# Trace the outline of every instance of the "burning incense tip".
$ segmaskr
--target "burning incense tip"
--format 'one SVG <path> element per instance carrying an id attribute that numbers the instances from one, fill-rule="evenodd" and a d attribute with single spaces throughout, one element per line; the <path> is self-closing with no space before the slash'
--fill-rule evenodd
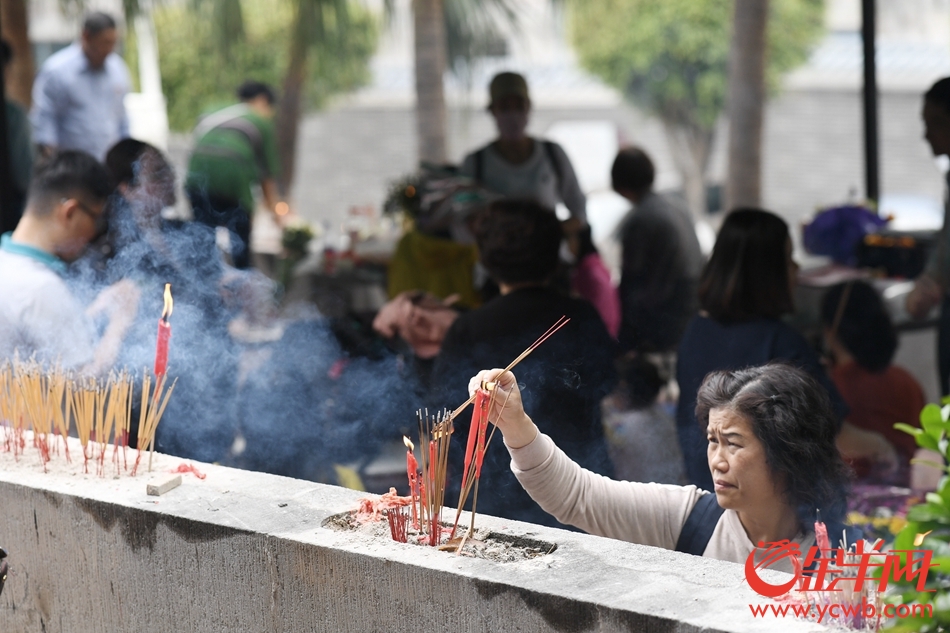
<path id="1" fill-rule="evenodd" d="M 411 451 L 414 450 L 414 445 L 408 437 L 404 436 L 403 435 L 403 440 L 404 444 L 407 448 L 407 449 Z"/>

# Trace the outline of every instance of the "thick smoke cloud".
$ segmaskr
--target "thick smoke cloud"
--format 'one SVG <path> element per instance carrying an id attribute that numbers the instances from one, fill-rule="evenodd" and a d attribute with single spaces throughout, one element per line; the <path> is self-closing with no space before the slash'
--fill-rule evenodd
<path id="1" fill-rule="evenodd" d="M 260 306 L 261 293 L 244 291 L 261 283 L 261 273 L 237 271 L 222 264 L 212 228 L 198 223 L 158 220 L 154 191 L 160 188 L 143 169 L 138 171 L 138 191 L 152 191 L 150 195 L 129 194 L 112 202 L 109 240 L 90 249 L 86 256 L 72 267 L 69 282 L 81 300 L 90 301 L 102 288 L 120 279 L 132 279 L 143 294 L 134 323 L 126 335 L 117 366 L 130 368 L 140 379 L 143 371 L 152 371 L 157 323 L 162 310 L 164 283 L 171 283 L 175 302 L 167 376 L 179 379 L 158 431 L 157 450 L 203 461 L 216 461 L 289 476 L 334 481 L 333 464 L 367 461 L 382 444 L 413 425 L 420 392 L 398 355 L 386 352 L 371 358 L 349 356 L 333 333 L 330 322 L 312 309 L 289 321 L 270 320 L 266 325 L 284 329 L 279 340 L 256 344 L 240 344 L 228 333 L 228 325 L 239 315 L 268 313 L 269 306 Z M 238 434 L 247 441 L 242 452 L 233 456 L 230 451 Z"/>

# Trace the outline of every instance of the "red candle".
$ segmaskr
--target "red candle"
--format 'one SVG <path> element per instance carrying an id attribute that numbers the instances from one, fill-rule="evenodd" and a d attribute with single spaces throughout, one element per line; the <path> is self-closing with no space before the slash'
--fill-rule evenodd
<path id="1" fill-rule="evenodd" d="M 407 473 L 410 485 L 411 492 L 414 492 L 414 485 L 418 468 L 418 463 L 414 456 L 413 451 L 414 447 L 412 443 L 408 438 L 404 436 L 403 439 L 407 449 Z"/>
<path id="2" fill-rule="evenodd" d="M 173 302 L 170 289 L 170 284 L 165 284 L 164 299 L 164 306 L 162 315 L 158 322 L 158 326 L 154 370 L 156 377 L 161 377 L 166 374 L 168 358 L 168 350 L 171 333 L 171 327 L 168 320 L 172 312 L 173 306 Z"/>
<path id="3" fill-rule="evenodd" d="M 168 353 L 168 348 L 171 332 L 171 326 L 165 321 L 160 319 L 158 322 L 158 328 L 154 372 L 157 377 L 165 375 L 167 367 Z"/>
<path id="4" fill-rule="evenodd" d="M 816 543 L 822 556 L 830 555 L 831 545 L 826 526 L 820 519 L 820 514 L 818 514 L 815 524 L 815 531 Z"/>
<path id="5" fill-rule="evenodd" d="M 413 451 L 414 446 L 410 440 L 404 436 L 404 443 L 407 448 L 407 472 L 410 491 L 412 522 L 415 529 L 419 527 L 416 505 L 417 493 L 418 463 L 414 456 Z"/>

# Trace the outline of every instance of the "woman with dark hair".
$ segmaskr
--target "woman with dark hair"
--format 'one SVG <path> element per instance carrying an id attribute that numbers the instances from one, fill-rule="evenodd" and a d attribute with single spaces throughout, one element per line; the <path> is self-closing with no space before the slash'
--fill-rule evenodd
<path id="1" fill-rule="evenodd" d="M 571 457 L 594 472 L 611 473 L 599 404 L 617 383 L 613 362 L 615 345 L 596 310 L 585 301 L 564 296 L 552 287 L 562 236 L 561 226 L 555 215 L 536 202 L 521 200 L 498 200 L 477 218 L 474 229 L 481 262 L 499 287 L 500 295 L 474 310 L 460 314 L 449 329 L 433 367 L 431 404 L 453 408 L 469 396 L 461 385 L 482 366 L 505 366 L 563 316 L 571 318 L 568 324 L 518 366 L 526 401 L 543 421 L 543 427 Z M 533 503 L 511 476 L 506 460 L 497 453 L 486 455 L 481 475 L 482 484 L 493 493 L 479 498 L 478 511 L 506 518 L 556 526 L 552 518 Z M 456 436 L 464 447 L 469 419 L 457 419 Z"/>
<path id="2" fill-rule="evenodd" d="M 833 362 L 831 373 L 832 380 L 851 410 L 849 420 L 859 428 L 881 433 L 895 448 L 900 458 L 900 467 L 896 476 L 887 482 L 907 486 L 910 482 L 910 462 L 917 449 L 916 441 L 908 434 L 893 428 L 899 422 L 919 426 L 919 415 L 926 402 L 922 388 L 915 378 L 903 368 L 891 364 L 898 345 L 897 334 L 881 298 L 872 286 L 862 281 L 852 281 L 829 288 L 822 303 L 822 319 L 825 330 L 825 341 Z M 875 482 L 882 478 L 865 459 L 852 464 L 859 479 Z"/>
<path id="3" fill-rule="evenodd" d="M 711 257 L 700 278 L 698 294 L 701 312 L 689 323 L 679 347 L 676 372 L 681 394 L 677 410 L 678 433 L 689 481 L 700 488 L 713 490 L 713 480 L 705 464 L 706 441 L 696 419 L 696 394 L 706 375 L 717 370 L 733 370 L 780 360 L 804 369 L 826 390 L 836 416 L 830 419 L 835 433 L 842 431 L 838 439 L 839 448 L 848 458 L 866 457 L 888 469 L 896 468 L 896 455 L 892 447 L 880 434 L 861 430 L 843 422 L 849 410 L 822 367 L 816 354 L 799 333 L 781 321 L 779 317 L 793 310 L 792 292 L 799 268 L 792 258 L 792 245 L 786 222 L 772 213 L 757 209 L 738 209 L 731 212 L 722 226 Z"/>
<path id="4" fill-rule="evenodd" d="M 797 544 L 803 552 L 814 543 L 813 527 L 818 509 L 830 532 L 839 534 L 846 509 L 847 469 L 835 446 L 835 415 L 826 392 L 808 373 L 792 366 L 777 363 L 741 370 L 712 372 L 698 390 L 696 414 L 707 443 L 707 467 L 716 484 L 714 496 L 696 487 L 617 481 L 589 472 L 570 460 L 524 411 L 516 378 L 497 369 L 481 372 L 468 383 L 471 392 L 490 380 L 496 382 L 494 404 L 488 417 L 500 428 L 511 457 L 511 467 L 522 486 L 543 508 L 564 522 L 594 534 L 743 564 L 759 543 L 772 543 L 787 539 Z M 792 572 L 790 560 L 774 567 Z"/>

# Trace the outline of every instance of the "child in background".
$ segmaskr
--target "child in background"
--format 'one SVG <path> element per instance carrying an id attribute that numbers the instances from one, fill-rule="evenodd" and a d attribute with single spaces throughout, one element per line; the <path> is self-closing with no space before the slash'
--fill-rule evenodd
<path id="1" fill-rule="evenodd" d="M 914 437 L 893 428 L 896 422 L 919 426 L 919 415 L 926 402 L 922 387 L 908 371 L 891 363 L 898 345 L 897 333 L 882 301 L 872 286 L 862 281 L 851 281 L 831 288 L 825 295 L 822 306 L 822 319 L 825 330 L 825 341 L 832 358 L 831 379 L 850 409 L 848 421 L 861 428 L 880 433 L 895 447 L 900 459 L 900 466 L 895 477 L 887 477 L 873 471 L 868 463 L 861 461 L 852 463 L 860 483 L 890 483 L 907 487 L 910 482 L 910 460 L 914 457 L 917 447 Z"/>
<path id="2" fill-rule="evenodd" d="M 615 468 L 615 479 L 635 482 L 651 482 L 682 485 L 686 483 L 682 454 L 677 439 L 675 421 L 658 400 L 660 392 L 666 383 L 656 366 L 642 356 L 624 357 L 619 363 L 620 383 L 614 394 L 605 400 L 602 407 L 609 454 Z"/>
<path id="3" fill-rule="evenodd" d="M 593 242 L 590 225 L 585 225 L 568 234 L 568 243 L 576 262 L 571 275 L 571 292 L 592 304 L 600 315 L 610 335 L 616 340 L 619 332 L 621 316 L 618 290 L 612 283 L 610 274 Z"/>

